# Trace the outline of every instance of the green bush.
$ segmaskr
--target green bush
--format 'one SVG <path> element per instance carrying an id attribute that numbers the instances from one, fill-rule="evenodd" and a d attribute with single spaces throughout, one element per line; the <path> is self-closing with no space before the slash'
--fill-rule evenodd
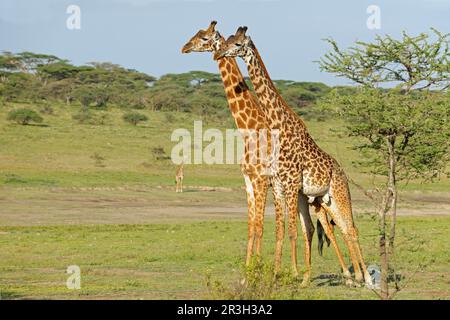
<path id="1" fill-rule="evenodd" d="M 43 118 L 36 112 L 30 109 L 25 108 L 21 108 L 19 109 L 13 110 L 8 113 L 7 120 L 15 122 L 18 124 L 25 125 L 29 124 L 30 122 L 41 123 L 43 122 Z"/>
<path id="2" fill-rule="evenodd" d="M 54 111 L 52 107 L 48 104 L 44 104 L 39 110 L 40 113 L 48 115 L 53 115 L 54 113 Z"/>
<path id="3" fill-rule="evenodd" d="M 72 116 L 72 119 L 76 120 L 78 123 L 83 124 L 87 124 L 93 121 L 93 117 L 92 113 L 87 110 L 81 110 L 81 111 L 77 113 Z"/>
<path id="4" fill-rule="evenodd" d="M 281 272 L 275 277 L 272 262 L 259 261 L 256 257 L 248 267 L 244 266 L 239 275 L 239 279 L 230 283 L 215 279 L 208 273 L 206 277 L 206 286 L 208 290 L 208 299 L 231 300 L 243 300 L 292 299 L 298 296 L 300 287 L 299 279 L 295 278 L 289 272 Z"/>
<path id="5" fill-rule="evenodd" d="M 143 122 L 148 120 L 148 117 L 145 115 L 140 113 L 134 112 L 130 112 L 123 115 L 123 120 L 126 122 L 136 126 L 138 123 Z"/>
<path id="6" fill-rule="evenodd" d="M 172 123 L 176 121 L 176 118 L 174 114 L 172 113 L 166 113 L 165 116 L 165 118 L 168 123 Z"/>
<path id="7" fill-rule="evenodd" d="M 151 149 L 151 152 L 155 160 L 169 160 L 170 158 L 171 157 L 167 155 L 163 147 L 158 146 Z"/>
<path id="8" fill-rule="evenodd" d="M 106 112 L 99 112 L 95 113 L 83 108 L 82 110 L 72 116 L 72 119 L 76 120 L 79 124 L 101 125 L 105 125 L 108 119 L 108 116 Z"/>

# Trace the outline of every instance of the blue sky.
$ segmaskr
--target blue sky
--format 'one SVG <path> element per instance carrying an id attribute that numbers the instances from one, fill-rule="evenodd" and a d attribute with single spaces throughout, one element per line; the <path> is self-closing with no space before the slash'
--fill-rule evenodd
<path id="1" fill-rule="evenodd" d="M 252 38 L 259 49 L 273 79 L 287 79 L 301 81 L 320 81 L 330 84 L 346 84 L 346 80 L 336 78 L 328 74 L 321 73 L 315 61 L 327 51 L 328 47 L 321 39 L 332 36 L 344 48 L 357 40 L 370 41 L 377 34 L 389 34 L 398 38 L 403 29 L 414 35 L 434 27 L 443 32 L 450 32 L 450 0 L 349 0 L 343 1 L 327 0 L 303 1 L 271 0 L 75 0 L 0 0 L 0 50 L 17 52 L 25 50 L 53 54 L 70 60 L 77 65 L 92 61 L 110 61 L 157 76 L 167 73 L 175 73 L 197 70 L 217 72 L 217 66 L 210 54 L 196 54 L 182 55 L 179 48 L 200 28 L 205 28 L 213 18 L 219 21 L 217 28 L 225 36 L 232 34 L 239 25 L 247 25 Z M 81 8 L 81 30 L 70 30 L 66 28 L 67 6 L 75 4 Z M 381 11 L 381 30 L 369 30 L 366 26 L 367 15 L 366 10 L 369 5 L 378 5 Z"/>

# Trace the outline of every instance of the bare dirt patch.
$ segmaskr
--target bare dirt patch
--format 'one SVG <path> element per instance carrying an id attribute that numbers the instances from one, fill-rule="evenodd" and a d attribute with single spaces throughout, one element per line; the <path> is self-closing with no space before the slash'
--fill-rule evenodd
<path id="1" fill-rule="evenodd" d="M 37 225 L 90 224 L 131 224 L 192 221 L 213 219 L 217 220 L 226 219 L 247 219 L 245 192 L 241 189 L 217 188 L 187 188 L 185 193 L 176 193 L 170 188 L 158 187 L 160 188 L 92 188 L 88 190 L 76 189 L 58 189 L 6 188 L 0 189 L 0 225 L 8 226 Z M 419 216 L 450 215 L 450 193 L 424 192 L 409 192 L 401 194 L 398 212 L 401 215 Z M 355 213 L 374 212 L 373 208 L 364 196 L 355 192 L 353 196 L 354 209 Z M 268 216 L 273 215 L 274 211 L 271 196 L 269 196 L 266 212 Z"/>

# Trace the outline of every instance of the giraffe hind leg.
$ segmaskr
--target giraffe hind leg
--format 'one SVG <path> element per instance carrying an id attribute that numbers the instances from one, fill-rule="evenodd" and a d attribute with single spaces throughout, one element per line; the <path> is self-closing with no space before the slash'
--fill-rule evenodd
<path id="1" fill-rule="evenodd" d="M 371 278 L 367 271 L 363 258 L 358 238 L 358 231 L 354 224 L 351 207 L 349 193 L 345 189 L 344 191 L 337 189 L 341 193 L 335 191 L 331 198 L 329 205 L 324 203 L 321 204 L 331 217 L 341 232 L 348 248 L 350 257 L 355 271 L 355 279 L 358 283 L 363 281 L 363 274 L 367 285 L 371 284 Z"/>
<path id="2" fill-rule="evenodd" d="M 347 280 L 347 284 L 351 284 L 351 275 L 348 269 L 344 259 L 333 232 L 333 229 L 331 225 L 328 221 L 327 214 L 326 210 L 322 206 L 318 205 L 320 206 L 316 206 L 316 212 L 318 220 L 318 225 L 321 225 L 326 236 L 329 242 L 327 242 L 332 244 L 334 248 L 339 262 L 343 271 L 343 275 Z"/>

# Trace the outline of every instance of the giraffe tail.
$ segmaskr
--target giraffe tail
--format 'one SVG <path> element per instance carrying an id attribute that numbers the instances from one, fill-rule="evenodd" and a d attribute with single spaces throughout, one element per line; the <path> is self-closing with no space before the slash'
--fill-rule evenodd
<path id="1" fill-rule="evenodd" d="M 317 220 L 317 226 L 318 244 L 318 251 L 320 256 L 324 255 L 323 254 L 323 252 L 324 238 L 327 243 L 328 248 L 330 245 L 330 240 L 324 231 L 323 227 L 319 220 Z M 331 220 L 331 223 L 334 224 L 334 221 Z"/>

